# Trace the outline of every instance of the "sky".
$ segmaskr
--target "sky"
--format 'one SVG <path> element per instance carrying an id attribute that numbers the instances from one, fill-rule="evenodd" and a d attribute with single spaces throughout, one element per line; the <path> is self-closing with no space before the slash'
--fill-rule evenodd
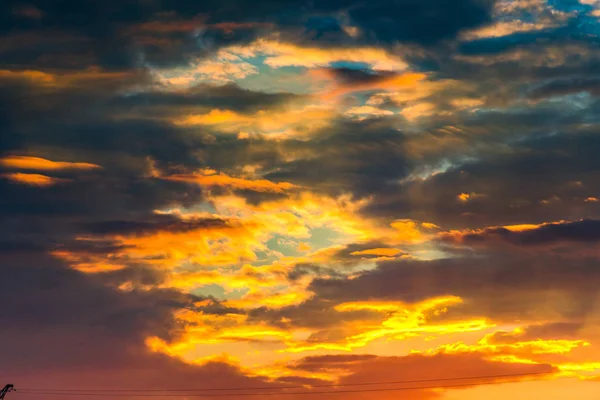
<path id="1" fill-rule="evenodd" d="M 4 0 L 0 6 L 0 350 L 0 384 L 11 383 L 18 389 L 6 398 L 28 400 L 61 397 L 43 391 L 107 389 L 264 388 L 272 399 L 421 400 L 596 399 L 600 398 L 600 3 L 596 0 L 218 0 L 23 0 Z M 451 379 L 400 392 L 356 390 L 411 387 L 381 382 Z M 203 398 L 240 398 L 227 390 Z M 342 394 L 321 393 L 340 389 L 355 390 Z"/>

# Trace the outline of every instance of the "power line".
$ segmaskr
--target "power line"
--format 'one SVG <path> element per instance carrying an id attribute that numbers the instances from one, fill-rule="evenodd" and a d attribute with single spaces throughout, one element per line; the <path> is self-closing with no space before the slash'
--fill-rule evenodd
<path id="1" fill-rule="evenodd" d="M 25 391 L 63 392 L 184 392 L 207 391 L 225 391 L 248 390 L 276 390 L 303 389 L 309 386 L 316 388 L 343 387 L 382 385 L 416 383 L 438 382 L 475 379 L 515 377 L 530 376 L 545 374 L 550 372 L 530 372 L 528 373 L 500 374 L 441 378 L 433 378 L 414 380 L 408 380 L 388 381 L 335 384 L 307 385 L 303 386 L 259 387 L 216 388 L 164 389 L 57 389 L 25 388 L 20 390 Z"/>
<path id="2" fill-rule="evenodd" d="M 475 382 L 456 384 L 450 384 L 431 386 L 418 386 L 394 388 L 357 389 L 345 390 L 317 391 L 290 392 L 248 393 L 220 393 L 216 394 L 204 393 L 180 394 L 168 394 L 170 393 L 156 394 L 122 393 L 93 393 L 89 392 L 45 391 L 22 390 L 17 392 L 35 395 L 39 395 L 84 396 L 126 397 L 216 397 L 239 396 L 267 396 L 290 395 L 307 395 L 326 394 L 349 393 L 379 392 L 392 391 L 401 391 L 425 389 L 434 389 L 464 387 L 479 385 L 499 384 L 517 382 L 521 380 L 510 380 L 499 382 Z M 524 376 L 539 375 L 542 373 L 530 373 L 528 374 L 494 375 L 487 376 L 484 378 L 498 378 L 510 376 Z M 448 378 L 436 380 L 432 379 L 420 381 L 429 382 L 454 380 L 477 379 L 482 379 L 477 377 L 463 378 Z M 372 385 L 381 384 L 390 384 L 394 382 L 381 382 L 377 383 L 368 383 Z M 407 383 L 415 381 L 398 381 L 395 383 Z M 539 380 L 543 378 L 538 378 L 530 380 Z M 350 386 L 354 384 L 348 384 L 344 386 Z M 171 392 L 175 390 L 164 390 Z"/>
<path id="3" fill-rule="evenodd" d="M 429 386 L 418 386 L 398 388 L 366 389 L 331 391 L 282 392 L 276 393 L 243 393 L 211 394 L 116 394 L 112 393 L 108 394 L 96 393 L 55 393 L 31 392 L 19 391 L 18 393 L 49 395 L 74 396 L 93 396 L 116 397 L 217 397 L 240 396 L 272 396 L 295 395 L 341 394 L 354 393 L 378 392 L 403 391 L 425 389 L 439 389 L 448 388 L 467 387 L 479 385 L 486 385 L 521 382 L 517 380 L 498 382 L 485 382 L 447 385 Z M 541 378 L 529 380 L 531 381 L 536 380 L 540 380 Z"/>

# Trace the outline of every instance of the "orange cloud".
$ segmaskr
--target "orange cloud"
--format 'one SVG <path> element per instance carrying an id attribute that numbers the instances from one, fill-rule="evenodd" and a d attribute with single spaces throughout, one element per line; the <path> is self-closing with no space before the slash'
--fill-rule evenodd
<path id="1" fill-rule="evenodd" d="M 393 257 L 397 255 L 403 251 L 397 249 L 391 248 L 375 248 L 373 249 L 369 249 L 360 251 L 356 251 L 349 254 L 354 255 L 370 255 L 386 257 Z"/>
<path id="2" fill-rule="evenodd" d="M 17 172 L 15 173 L 6 173 L 1 175 L 6 178 L 17 183 L 33 186 L 51 186 L 60 183 L 68 182 L 70 180 L 52 177 L 39 174 L 21 173 Z"/>
<path id="3" fill-rule="evenodd" d="M 426 229 L 441 229 L 438 225 L 428 222 L 424 222 L 420 224 L 422 225 L 421 226 Z"/>
<path id="4" fill-rule="evenodd" d="M 471 196 L 467 193 L 462 193 L 457 196 L 457 199 L 462 202 L 468 202 Z"/>
<path id="5" fill-rule="evenodd" d="M 409 73 L 397 76 L 397 80 L 390 82 L 392 86 L 383 86 L 382 89 L 395 89 L 385 92 L 375 94 L 368 99 L 367 104 L 372 105 L 380 105 L 387 101 L 391 101 L 400 105 L 414 105 L 428 97 L 432 96 L 436 93 L 453 88 L 468 88 L 464 82 L 460 82 L 448 79 L 444 80 L 436 80 L 428 79 L 430 75 L 419 73 Z"/>
<path id="6" fill-rule="evenodd" d="M 150 229 L 143 231 L 134 230 L 121 232 L 117 231 L 100 235 L 94 235 L 78 238 L 82 240 L 110 240 L 119 245 L 114 254 L 97 254 L 95 264 L 101 263 L 107 265 L 137 263 L 149 264 L 162 269 L 167 273 L 184 263 L 195 265 L 197 271 L 170 275 L 167 281 L 172 287 L 183 289 L 195 288 L 214 283 L 233 286 L 237 281 L 229 279 L 232 274 L 224 276 L 211 270 L 218 266 L 233 266 L 243 263 L 252 262 L 258 259 L 257 252 L 269 252 L 265 242 L 271 237 L 271 233 L 261 221 L 252 219 L 244 220 L 237 218 L 220 218 L 208 213 L 186 215 L 171 212 L 178 217 L 174 221 L 163 225 L 158 224 Z M 74 268 L 91 269 L 78 267 L 82 262 L 75 260 L 69 260 Z M 242 275 L 238 279 L 247 280 L 251 278 L 242 268 Z M 208 219 L 210 223 L 201 223 L 203 219 Z"/>
<path id="7" fill-rule="evenodd" d="M 364 301 L 343 303 L 334 307 L 337 312 L 344 312 L 367 311 L 382 314 L 383 320 L 377 321 L 352 321 L 345 327 L 346 333 L 343 339 L 335 341 L 307 342 L 291 343 L 288 352 L 301 352 L 320 349 L 343 351 L 351 351 L 355 348 L 362 347 L 376 340 L 386 338 L 396 340 L 402 340 L 412 337 L 450 334 L 460 332 L 470 332 L 483 330 L 495 325 L 483 319 L 477 319 L 439 323 L 433 323 L 429 321 L 431 316 L 446 312 L 447 308 L 462 302 L 460 298 L 452 296 L 429 299 L 415 304 L 407 304 L 402 302 L 384 301 Z"/>
<path id="8" fill-rule="evenodd" d="M 572 373 L 579 371 L 593 371 L 596 363 L 585 361 L 581 363 L 567 361 L 567 356 L 574 350 L 591 346 L 590 342 L 580 339 L 534 339 L 527 336 L 522 328 L 516 328 L 511 333 L 502 331 L 487 334 L 475 343 L 469 344 L 462 342 L 443 344 L 436 348 L 427 350 L 419 353 L 431 355 L 438 354 L 480 354 L 489 360 L 499 361 L 505 363 L 538 364 L 552 360 L 556 361 L 555 365 L 562 371 Z"/>
<path id="9" fill-rule="evenodd" d="M 470 345 L 463 343 L 456 343 L 444 345 L 435 350 L 430 351 L 425 353 L 431 353 L 442 352 L 446 354 L 468 353 L 471 352 L 485 354 L 489 359 L 507 362 L 530 363 L 536 363 L 535 358 L 541 355 L 563 355 L 569 353 L 577 348 L 589 346 L 591 344 L 583 340 L 544 340 L 540 339 L 534 340 L 524 341 L 508 344 L 491 344 L 487 342 L 487 337 L 485 337 L 476 344 Z"/>
<path id="10" fill-rule="evenodd" d="M 393 230 L 393 234 L 387 238 L 388 240 L 393 242 L 400 243 L 406 242 L 411 243 L 420 243 L 426 241 L 430 238 L 430 234 L 424 234 L 418 227 L 418 223 L 415 221 L 407 219 L 399 220 L 393 221 L 390 225 Z M 426 228 L 425 226 L 422 227 Z"/>
<path id="11" fill-rule="evenodd" d="M 186 67 L 179 67 L 153 71 L 156 78 L 163 83 L 179 86 L 189 86 L 204 81 L 226 82 L 242 79 L 248 76 L 258 74 L 259 70 L 257 66 L 247 61 L 251 58 L 264 57 L 264 64 L 272 68 L 292 67 L 319 68 L 328 66 L 339 61 L 349 61 L 366 63 L 376 70 L 395 71 L 406 70 L 407 64 L 401 58 L 383 49 L 375 47 L 333 48 L 305 47 L 273 40 L 260 39 L 247 45 L 238 45 L 222 48 L 211 58 L 201 60 Z M 249 25 L 223 23 L 211 26 L 217 29 L 228 30 L 249 27 Z M 251 22 L 253 26 L 259 26 Z"/>
<path id="12" fill-rule="evenodd" d="M 50 254 L 55 257 L 59 258 L 63 260 L 74 269 L 86 273 L 95 273 L 112 272 L 124 269 L 126 265 L 115 262 L 111 262 L 108 258 L 96 255 L 78 253 L 67 251 L 52 251 Z"/>
<path id="13" fill-rule="evenodd" d="M 116 72 L 106 71 L 96 66 L 91 66 L 89 68 L 62 74 L 55 74 L 34 70 L 24 70 L 20 71 L 0 70 L 0 78 L 17 79 L 26 79 L 36 84 L 40 87 L 47 87 L 58 88 L 97 85 L 101 85 L 105 88 L 110 86 L 119 85 L 127 80 L 135 77 L 136 72 Z"/>
<path id="14" fill-rule="evenodd" d="M 169 275 L 164 285 L 166 287 L 173 287 L 187 290 L 211 284 L 217 284 L 227 289 L 250 289 L 251 293 L 254 290 L 265 295 L 269 288 L 274 288 L 280 286 L 277 290 L 280 295 L 284 292 L 279 288 L 287 283 L 284 273 L 284 271 L 268 266 L 256 267 L 246 264 L 238 269 L 227 271 L 213 269 L 207 270 L 200 270 L 185 272 L 175 272 Z M 243 299 L 248 299 L 253 296 L 246 295 Z M 261 307 L 267 304 L 260 303 Z M 253 306 L 258 305 L 255 302 Z M 272 302 L 276 302 L 275 298 Z"/>
<path id="15" fill-rule="evenodd" d="M 43 170 L 53 171 L 57 170 L 74 169 L 94 169 L 103 168 L 100 166 L 95 164 L 78 162 L 61 162 L 53 161 L 38 157 L 22 156 L 14 155 L 0 158 L 0 165 L 1 165 L 7 168 L 18 169 Z"/>
<path id="16" fill-rule="evenodd" d="M 16 71 L 6 70 L 0 70 L 0 78 L 17 79 L 24 79 L 40 84 L 54 84 L 56 81 L 56 77 L 51 74 L 35 70 L 20 70 Z"/>
<path id="17" fill-rule="evenodd" d="M 175 318 L 183 323 L 185 327 L 178 340 L 171 343 L 157 337 L 150 337 L 146 338 L 146 344 L 152 351 L 166 354 L 172 357 L 176 357 L 192 363 L 203 362 L 206 356 L 221 352 L 236 359 L 248 359 L 247 352 L 251 349 L 263 348 L 272 350 L 273 346 L 281 347 L 284 342 L 292 339 L 293 333 L 286 329 L 273 326 L 257 321 L 251 321 L 246 314 L 229 313 L 221 315 L 187 310 L 181 310 L 175 313 Z M 256 360 L 254 356 L 249 359 Z"/>
<path id="18" fill-rule="evenodd" d="M 169 176 L 164 179 L 189 182 L 209 187 L 217 186 L 222 187 L 228 187 L 234 189 L 240 189 L 251 190 L 259 192 L 268 192 L 281 193 L 299 187 L 295 185 L 287 182 L 274 182 L 264 179 L 259 179 L 253 180 L 242 178 L 231 177 L 223 173 L 216 174 L 215 171 L 206 170 L 193 174 L 178 174 Z"/>
<path id="19" fill-rule="evenodd" d="M 184 126 L 195 125 L 206 125 L 217 126 L 221 131 L 236 133 L 244 131 L 261 134 L 268 134 L 267 138 L 274 137 L 273 134 L 286 135 L 292 135 L 305 132 L 311 132 L 326 126 L 335 114 L 333 108 L 315 105 L 296 107 L 280 110 L 264 111 L 262 110 L 250 115 L 242 114 L 229 110 L 223 110 L 215 109 L 205 114 L 190 115 L 174 120 L 175 124 Z"/>
<path id="20" fill-rule="evenodd" d="M 373 69 L 380 70 L 395 71 L 407 69 L 407 63 L 399 57 L 381 48 L 373 47 L 336 48 L 304 47 L 292 44 L 268 40 L 259 40 L 246 47 L 240 46 L 234 46 L 221 51 L 240 56 L 249 56 L 263 53 L 266 57 L 264 63 L 274 68 L 293 66 L 311 68 L 327 66 L 334 62 L 341 61 L 362 62 L 371 65 Z"/>
<path id="21" fill-rule="evenodd" d="M 301 282 L 294 286 L 289 286 L 289 282 L 281 278 L 276 282 L 280 285 L 287 285 L 286 289 L 282 290 L 272 286 L 271 290 L 266 290 L 259 287 L 251 290 L 239 300 L 232 299 L 225 302 L 228 306 L 243 309 L 254 309 L 264 307 L 275 310 L 291 306 L 298 305 L 311 298 L 314 294 L 307 290 L 308 282 L 304 284 Z"/>
<path id="22" fill-rule="evenodd" d="M 261 230 L 262 225 L 253 221 L 242 222 L 233 220 L 226 226 L 201 228 L 185 232 L 178 232 L 162 231 L 146 236 L 134 236 L 118 235 L 112 238 L 127 246 L 132 246 L 126 251 L 128 256 L 148 262 L 164 268 L 172 268 L 183 262 L 215 266 L 233 265 L 243 262 L 248 262 L 257 260 L 256 251 L 266 250 L 264 243 L 270 234 Z"/>
<path id="23" fill-rule="evenodd" d="M 330 70 L 318 70 L 311 73 L 312 76 L 318 79 L 322 79 L 333 80 L 332 86 L 321 93 L 321 97 L 325 99 L 333 98 L 356 92 L 376 90 L 381 90 L 394 92 L 404 88 L 414 88 L 421 84 L 428 76 L 423 73 L 416 73 L 412 72 L 400 74 L 396 74 L 378 79 L 364 82 L 343 83 L 335 82 L 336 77 Z M 372 105 L 379 105 L 377 104 L 369 104 Z"/>
<path id="24" fill-rule="evenodd" d="M 478 199 L 484 198 L 487 196 L 484 194 L 472 192 L 470 193 L 461 193 L 457 196 L 457 200 L 460 202 L 465 203 Z"/>
<path id="25" fill-rule="evenodd" d="M 404 108 L 399 113 L 406 118 L 409 122 L 413 122 L 419 118 L 432 115 L 436 112 L 436 108 L 435 104 L 427 102 L 421 102 L 416 104 L 408 106 Z"/>
<path id="26" fill-rule="evenodd" d="M 263 302 L 279 307 L 283 304 L 297 303 L 311 296 L 305 289 L 309 282 L 298 281 L 293 284 L 287 281 L 286 274 L 300 260 L 313 260 L 317 253 L 296 257 L 285 257 L 280 253 L 269 248 L 267 242 L 276 235 L 296 241 L 311 239 L 311 229 L 326 229 L 341 240 L 349 242 L 372 237 L 375 227 L 357 215 L 360 203 L 354 203 L 346 199 L 332 199 L 299 192 L 283 199 L 263 202 L 257 205 L 250 204 L 243 198 L 231 195 L 208 197 L 216 210 L 216 214 L 185 212 L 177 210 L 155 211 L 161 215 L 174 215 L 186 229 L 176 229 L 175 221 L 137 235 L 136 231 L 105 234 L 101 238 L 112 240 L 123 246 L 117 258 L 106 260 L 105 264 L 114 264 L 118 259 L 151 264 L 168 271 L 184 263 L 195 265 L 195 269 L 186 268 L 187 272 L 169 272 L 166 285 L 186 290 L 212 284 L 217 284 L 229 289 L 251 289 L 240 301 L 254 306 Z M 281 192 L 288 189 L 289 185 L 260 180 L 254 181 L 218 175 L 184 177 L 198 183 L 195 178 L 206 184 L 266 191 Z M 196 224 L 185 222 L 204 218 L 224 221 L 218 224 Z M 319 250 L 324 244 L 306 243 L 302 247 L 304 252 L 314 246 Z M 215 272 L 215 266 L 230 266 L 231 270 Z M 244 265 L 249 263 L 260 263 L 260 268 Z M 253 289 L 261 288 L 260 292 Z"/>
<path id="27" fill-rule="evenodd" d="M 296 250 L 299 252 L 307 252 L 311 250 L 311 248 L 310 244 L 305 242 L 300 242 L 302 243 L 299 243 Z"/>

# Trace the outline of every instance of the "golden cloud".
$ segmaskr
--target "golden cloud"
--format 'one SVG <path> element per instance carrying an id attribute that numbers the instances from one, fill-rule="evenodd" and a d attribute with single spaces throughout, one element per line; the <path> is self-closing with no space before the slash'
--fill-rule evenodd
<path id="1" fill-rule="evenodd" d="M 215 186 L 236 189 L 251 190 L 259 192 L 267 192 L 282 193 L 291 189 L 299 188 L 298 186 L 288 182 L 274 182 L 264 179 L 249 179 L 233 177 L 227 175 L 223 173 L 217 173 L 211 170 L 202 170 L 193 174 L 176 174 L 164 178 L 168 180 L 191 182 L 202 186 L 211 187 Z"/>
<path id="2" fill-rule="evenodd" d="M 92 169 L 98 169 L 103 167 L 95 164 L 79 162 L 61 162 L 53 161 L 38 157 L 24 156 L 13 155 L 1 158 L 0 159 L 0 165 L 7 168 L 15 169 L 38 170 L 54 171 L 58 170 L 75 169 L 85 170 Z"/>
<path id="3" fill-rule="evenodd" d="M 291 352 L 300 352 L 321 349 L 344 351 L 351 351 L 355 348 L 362 347 L 373 341 L 384 338 L 396 340 L 402 340 L 412 337 L 450 334 L 460 332 L 470 332 L 484 330 L 494 325 L 483 319 L 476 319 L 443 323 L 433 323 L 429 321 L 431 316 L 446 312 L 447 308 L 462 302 L 459 297 L 449 296 L 429 299 L 415 304 L 407 304 L 402 302 L 376 301 L 346 302 L 335 306 L 335 310 L 339 312 L 364 311 L 369 311 L 382 314 L 384 319 L 380 321 L 353 321 L 345 328 L 349 332 L 356 332 L 345 336 L 343 340 L 332 342 L 325 341 L 314 343 L 297 342 L 291 345 L 286 351 Z"/>
<path id="4" fill-rule="evenodd" d="M 205 125 L 215 126 L 225 132 L 237 133 L 241 131 L 246 133 L 269 134 L 266 138 L 278 138 L 282 136 L 291 136 L 320 129 L 327 125 L 333 118 L 335 114 L 332 108 L 323 106 L 311 105 L 302 107 L 268 111 L 262 110 L 250 115 L 242 114 L 229 110 L 223 110 L 215 109 L 205 114 L 190 115 L 175 119 L 173 123 L 184 126 Z"/>
<path id="5" fill-rule="evenodd" d="M 45 187 L 54 185 L 60 183 L 65 183 L 70 181 L 67 179 L 57 178 L 44 175 L 40 174 L 26 173 L 14 172 L 16 173 L 8 173 L 2 174 L 2 176 L 14 182 L 27 185 L 34 186 L 38 186 Z"/>
<path id="6" fill-rule="evenodd" d="M 370 255 L 386 257 L 393 257 L 401 253 L 402 253 L 402 251 L 398 249 L 392 248 L 373 248 L 375 249 L 370 249 L 359 251 L 355 251 L 349 254 L 357 256 L 360 255 Z"/>

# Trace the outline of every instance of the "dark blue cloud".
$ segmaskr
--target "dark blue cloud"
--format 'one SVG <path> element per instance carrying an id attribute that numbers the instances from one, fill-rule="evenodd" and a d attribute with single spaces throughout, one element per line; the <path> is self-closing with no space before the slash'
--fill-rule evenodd
<path id="1" fill-rule="evenodd" d="M 27 5 L 36 11 L 38 17 L 32 18 L 25 13 L 15 11 L 21 6 L 20 2 L 10 0 L 3 3 L 1 11 L 0 32 L 6 42 L 16 42 L 20 36 L 21 45 L 3 49 L 1 66 L 32 65 L 50 67 L 68 67 L 69 63 L 80 65 L 81 61 L 111 69 L 127 69 L 149 63 L 153 65 L 175 65 L 183 63 L 193 57 L 206 55 L 222 46 L 234 43 L 245 43 L 262 34 L 279 31 L 289 40 L 304 41 L 326 44 L 349 44 L 356 41 L 342 29 L 342 23 L 348 22 L 358 27 L 364 33 L 361 42 L 389 44 L 401 41 L 430 45 L 455 37 L 462 30 L 476 27 L 489 21 L 494 0 L 415 0 L 363 2 L 347 0 L 331 0 L 316 2 L 297 0 L 290 1 L 210 0 L 200 2 L 181 0 L 165 3 L 136 1 L 132 0 L 112 1 L 34 0 Z M 29 43 L 21 38 L 24 33 L 41 38 L 58 35 L 64 36 L 58 43 L 42 45 L 35 41 Z"/>

